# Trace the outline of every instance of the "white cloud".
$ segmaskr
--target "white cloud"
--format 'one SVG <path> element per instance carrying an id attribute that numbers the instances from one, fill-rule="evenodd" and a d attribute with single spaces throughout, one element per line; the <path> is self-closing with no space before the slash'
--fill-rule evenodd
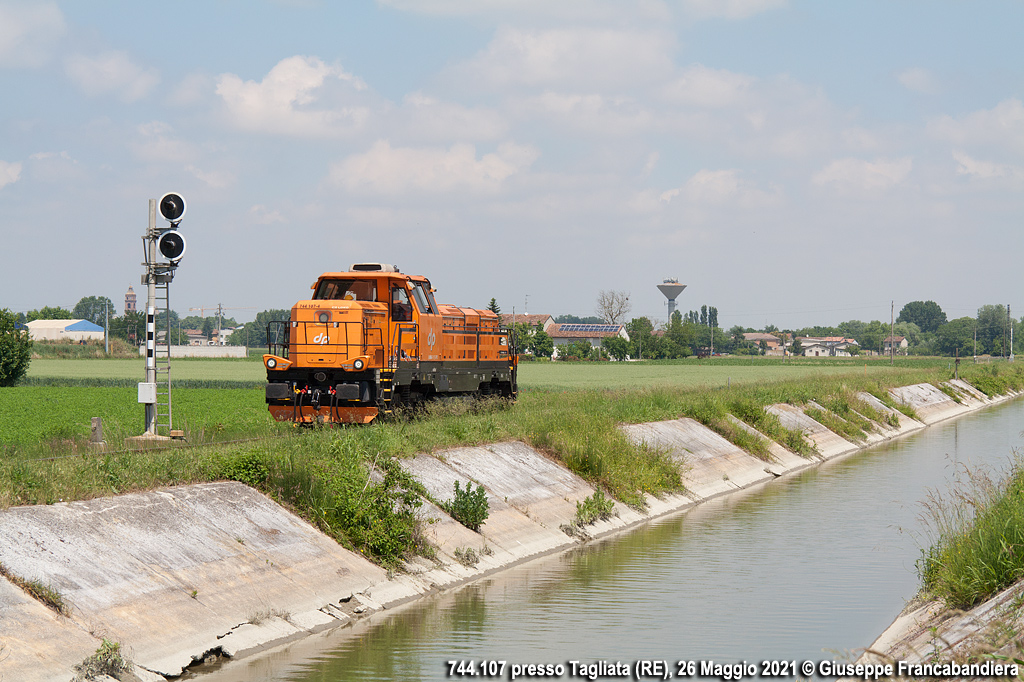
<path id="1" fill-rule="evenodd" d="M 184 169 L 209 187 L 215 189 L 223 189 L 235 183 L 235 175 L 227 171 L 209 171 L 203 170 L 193 165 L 189 164 Z"/>
<path id="2" fill-rule="evenodd" d="M 146 69 L 135 64 L 124 51 L 109 51 L 95 56 L 88 56 L 80 54 L 69 56 L 65 62 L 65 70 L 70 79 L 87 95 L 96 96 L 110 93 L 114 94 L 122 101 L 128 103 L 138 101 L 147 95 L 160 81 L 159 73 L 153 68 Z"/>
<path id="3" fill-rule="evenodd" d="M 897 79 L 903 86 L 912 91 L 924 94 L 933 94 L 938 92 L 938 85 L 934 76 L 929 70 L 918 67 L 904 69 L 896 75 Z"/>
<path id="4" fill-rule="evenodd" d="M 54 2 L 16 2 L 0 4 L 0 67 L 38 67 L 47 61 L 53 44 L 67 31 L 63 14 Z"/>
<path id="5" fill-rule="evenodd" d="M 1024 168 L 1008 164 L 1002 164 L 975 159 L 962 152 L 954 152 L 953 157 L 957 163 L 957 174 L 967 175 L 980 180 L 1008 179 L 1014 181 L 1024 180 Z"/>
<path id="6" fill-rule="evenodd" d="M 130 147 L 137 157 L 147 162 L 164 163 L 184 163 L 192 160 L 198 155 L 198 151 L 192 144 L 174 137 L 172 125 L 158 120 L 136 126 L 136 134 L 130 143 Z"/>
<path id="7" fill-rule="evenodd" d="M 73 159 L 67 151 L 59 152 L 42 152 L 31 155 L 29 161 L 28 172 L 34 181 L 63 184 L 75 182 L 85 178 L 86 172 L 77 160 Z"/>
<path id="8" fill-rule="evenodd" d="M 655 151 L 648 154 L 645 164 L 641 173 L 641 177 L 644 178 L 649 177 L 656 167 L 660 158 L 659 152 Z"/>
<path id="9" fill-rule="evenodd" d="M 19 162 L 8 162 L 0 160 L 0 189 L 9 184 L 16 182 L 20 179 L 22 164 Z"/>
<path id="10" fill-rule="evenodd" d="M 607 87 L 631 87 L 643 82 L 653 82 L 667 77 L 672 71 L 673 38 L 668 32 L 601 28 L 584 28 L 533 30 L 504 27 L 499 29 L 488 47 L 466 63 L 455 68 L 456 76 L 470 78 L 477 86 L 500 90 L 509 86 L 536 88 L 563 86 L 576 91 Z"/>
<path id="11" fill-rule="evenodd" d="M 788 0 L 681 0 L 680 5 L 688 14 L 697 18 L 710 18 L 743 19 L 765 12 L 788 6 Z"/>
<path id="12" fill-rule="evenodd" d="M 710 170 L 704 169 L 691 176 L 683 186 L 662 192 L 659 198 L 663 203 L 670 203 L 679 196 L 689 204 L 712 205 L 738 204 L 744 206 L 764 206 L 778 203 L 780 198 L 778 190 L 774 188 L 770 191 L 760 189 L 740 177 L 739 171 L 734 169 L 724 170 Z"/>
<path id="13" fill-rule="evenodd" d="M 886 159 L 878 159 L 872 162 L 854 158 L 846 158 L 833 161 L 811 177 L 813 183 L 820 186 L 829 185 L 841 190 L 866 191 L 886 190 L 904 181 L 911 171 L 913 163 L 911 158 Z"/>
<path id="14" fill-rule="evenodd" d="M 360 128 L 369 117 L 369 110 L 361 106 L 313 106 L 321 103 L 326 85 L 342 83 L 357 91 L 365 90 L 366 86 L 362 81 L 339 67 L 329 66 L 316 57 L 294 56 L 281 60 L 260 82 L 244 81 L 235 74 L 223 74 L 218 78 L 216 92 L 223 100 L 229 120 L 237 127 L 246 131 L 313 137 L 325 137 L 334 136 Z"/>
<path id="15" fill-rule="evenodd" d="M 177 106 L 187 106 L 199 103 L 213 93 L 215 85 L 214 79 L 210 75 L 203 73 L 193 73 L 184 77 L 173 89 L 167 99 L 168 103 Z"/>
<path id="16" fill-rule="evenodd" d="M 275 223 L 282 223 L 286 222 L 282 214 L 278 210 L 269 208 L 261 204 L 256 204 L 251 207 L 248 212 L 250 217 L 255 223 L 263 225 L 269 225 Z"/>
<path id="17" fill-rule="evenodd" d="M 665 85 L 662 92 L 665 97 L 671 101 L 687 105 L 705 108 L 719 108 L 738 105 L 747 96 L 755 80 L 753 77 L 721 69 L 713 69 L 697 64 L 686 69 L 681 75 Z"/>
<path id="18" fill-rule="evenodd" d="M 616 136 L 629 135 L 650 128 L 655 121 L 654 115 L 631 97 L 607 97 L 595 94 L 582 94 L 547 91 L 539 95 L 525 98 L 515 103 L 512 108 L 521 116 L 553 119 L 577 132 L 582 131 Z"/>
<path id="19" fill-rule="evenodd" d="M 405 97 L 401 109 L 394 113 L 404 120 L 403 127 L 407 129 L 410 135 L 418 139 L 437 140 L 450 140 L 454 138 L 469 140 L 493 140 L 503 137 L 507 134 L 508 124 L 504 117 L 495 109 L 480 107 L 467 107 L 457 103 L 444 101 L 416 92 Z"/>
<path id="20" fill-rule="evenodd" d="M 635 0 L 625 3 L 620 0 L 559 0 L 555 2 L 548 0 L 378 0 L 379 4 L 388 5 L 402 11 L 436 15 L 473 16 L 500 16 L 521 21 L 529 17 L 568 20 L 579 20 L 615 24 L 620 24 L 624 21 L 649 20 L 668 21 L 672 16 L 664 0 Z"/>
<path id="21" fill-rule="evenodd" d="M 329 177 L 330 182 L 352 192 L 389 195 L 461 191 L 490 193 L 498 190 L 507 179 L 529 167 L 538 156 L 537 150 L 532 147 L 506 143 L 499 146 L 496 152 L 487 154 L 477 159 L 475 146 L 468 144 L 456 144 L 447 149 L 439 148 L 393 148 L 387 140 L 380 140 L 368 152 L 350 156 L 332 167 Z"/>
<path id="22" fill-rule="evenodd" d="M 1012 98 L 1003 101 L 992 109 L 975 111 L 958 119 L 948 116 L 943 116 L 929 122 L 928 129 L 933 136 L 946 140 L 958 146 L 973 145 L 985 145 L 1001 150 L 1009 149 L 1019 153 L 1024 153 L 1024 104 L 1018 99 Z"/>

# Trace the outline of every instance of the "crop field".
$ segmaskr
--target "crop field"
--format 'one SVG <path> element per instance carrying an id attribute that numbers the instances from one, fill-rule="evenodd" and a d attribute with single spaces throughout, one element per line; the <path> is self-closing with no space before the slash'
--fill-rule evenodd
<path id="1" fill-rule="evenodd" d="M 0 452 L 16 448 L 32 450 L 37 453 L 63 449 L 76 441 L 88 440 L 92 417 L 102 417 L 105 440 L 119 443 L 126 437 L 140 435 L 144 430 L 144 407 L 137 403 L 137 388 L 97 386 L 20 386 L 0 390 Z M 187 431 L 193 441 L 202 442 L 229 437 L 266 434 L 275 427 L 266 409 L 262 389 L 219 389 L 205 388 L 172 390 L 174 425 Z"/>
<path id="2" fill-rule="evenodd" d="M 552 362 L 522 362 L 519 367 L 520 390 L 618 390 L 627 389 L 723 387 L 728 385 L 786 381 L 841 375 L 876 376 L 883 377 L 907 369 L 945 367 L 948 363 L 943 359 L 900 358 L 893 368 L 886 359 L 859 360 L 855 358 L 821 359 L 741 358 L 737 357 L 705 360 L 626 362 L 588 362 L 574 363 Z"/>
<path id="3" fill-rule="evenodd" d="M 899 358 L 893 368 L 887 359 L 864 360 L 855 358 L 819 359 L 742 358 L 736 357 L 707 360 L 567 363 L 555 362 L 520 362 L 519 384 L 522 391 L 604 390 L 717 387 L 736 384 L 782 381 L 845 374 L 883 377 L 904 369 L 947 368 L 949 359 L 925 358 Z M 68 381 L 94 380 L 113 383 L 128 387 L 144 379 L 144 359 L 68 359 L 36 358 L 30 365 L 27 383 L 53 384 Z M 260 358 L 240 359 L 187 359 L 174 359 L 171 364 L 172 382 L 189 382 L 192 386 L 201 387 L 206 381 L 212 389 L 220 382 L 247 382 L 255 385 L 265 381 L 266 373 Z"/>
<path id="4" fill-rule="evenodd" d="M 145 373 L 145 361 L 142 357 L 135 359 L 70 359 L 38 358 L 31 361 L 27 375 L 29 380 L 48 379 L 86 379 L 144 381 Z M 172 359 L 171 366 L 172 381 L 187 380 L 263 382 L 267 376 L 261 359 L 205 359 Z"/>
<path id="5" fill-rule="evenodd" d="M 801 433 L 786 429 L 762 407 L 781 402 L 804 405 L 813 400 L 837 415 L 834 420 L 856 439 L 868 406 L 855 395 L 865 390 L 887 400 L 886 388 L 950 378 L 946 360 L 899 359 L 894 367 L 884 360 L 796 360 L 736 358 L 636 363 L 521 363 L 520 398 L 514 406 L 502 401 L 442 401 L 430 404 L 422 415 L 363 427 L 308 429 L 273 422 L 264 404 L 264 369 L 259 359 L 182 359 L 172 362 L 174 426 L 185 430 L 187 440 L 141 450 L 123 439 L 142 433 L 144 408 L 137 401 L 136 383 L 145 375 L 142 359 L 36 358 L 23 385 L 0 389 L 0 507 L 59 502 L 196 482 L 231 479 L 254 486 L 295 511 L 340 542 L 392 565 L 401 553 L 417 550 L 415 533 L 392 513 L 416 483 L 399 478 L 367 487 L 370 470 L 394 466 L 393 458 L 483 443 L 518 440 L 547 453 L 615 499 L 642 508 L 645 496 L 682 490 L 678 466 L 663 453 L 628 441 L 619 424 L 692 417 L 757 456 L 766 457 L 765 440 L 733 426 L 727 415 L 736 416 L 799 455 L 813 452 Z M 1024 365 L 963 367 L 981 389 L 992 393 L 1024 387 Z M 95 448 L 88 443 L 91 417 L 102 417 L 107 448 Z M 388 518 L 366 519 L 374 509 Z M 368 495 L 384 502 L 368 504 Z"/>

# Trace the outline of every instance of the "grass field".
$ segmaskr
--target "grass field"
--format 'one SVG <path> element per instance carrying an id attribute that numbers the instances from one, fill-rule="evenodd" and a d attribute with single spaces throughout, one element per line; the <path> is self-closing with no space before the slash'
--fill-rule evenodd
<path id="1" fill-rule="evenodd" d="M 812 399 L 826 407 L 856 440 L 860 427 L 852 415 L 871 409 L 855 396 L 863 390 L 887 399 L 886 388 L 950 378 L 946 360 L 900 359 L 894 368 L 885 361 L 745 359 L 723 358 L 669 362 L 617 363 L 521 363 L 519 402 L 443 402 L 431 405 L 423 417 L 361 427 L 298 429 L 271 421 L 263 396 L 264 371 L 260 360 L 175 359 L 174 425 L 186 430 L 187 442 L 163 449 L 137 450 L 126 447 L 123 439 L 143 431 L 143 411 L 134 385 L 144 376 L 142 360 L 40 359 L 32 361 L 27 385 L 0 389 L 0 506 L 48 503 L 224 478 L 244 481 L 289 506 L 341 542 L 366 551 L 386 563 L 415 546 L 415 535 L 404 520 L 365 517 L 369 509 L 390 513 L 416 483 L 389 475 L 382 484 L 366 487 L 369 468 L 392 467 L 391 459 L 439 449 L 518 439 L 544 452 L 620 501 L 642 507 L 644 493 L 659 494 L 682 489 L 678 467 L 662 453 L 629 443 L 617 425 L 687 416 L 701 422 L 757 456 L 766 456 L 766 442 L 732 425 L 726 415 L 734 415 L 795 452 L 806 455 L 811 450 L 801 434 L 784 429 L 763 407 L 773 403 L 805 404 Z M 1024 385 L 1024 366 L 968 367 L 990 392 Z M 99 452 L 85 443 L 92 416 L 102 417 L 109 449 Z M 365 496 L 376 495 L 379 503 L 370 506 Z"/>
<path id="2" fill-rule="evenodd" d="M 948 359 L 924 358 L 899 358 L 893 368 L 887 359 L 860 360 L 855 358 L 789 359 L 748 357 L 705 360 L 565 363 L 559 362 L 524 362 L 520 364 L 519 381 L 521 390 L 604 390 L 715 387 L 737 384 L 781 381 L 843 374 L 884 377 L 903 370 L 946 368 L 949 364 Z M 51 385 L 66 380 L 122 381 L 126 387 L 145 379 L 143 359 L 69 359 L 37 358 L 30 363 L 27 383 L 42 382 Z M 171 364 L 172 382 L 266 382 L 266 373 L 260 357 L 247 359 L 174 359 Z"/>

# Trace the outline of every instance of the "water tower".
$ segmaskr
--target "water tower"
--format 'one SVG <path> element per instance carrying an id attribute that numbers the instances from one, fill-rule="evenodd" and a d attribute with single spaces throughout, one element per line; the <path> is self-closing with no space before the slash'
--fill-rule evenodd
<path id="1" fill-rule="evenodd" d="M 673 278 L 667 278 L 658 287 L 668 300 L 668 318 L 670 322 L 675 309 L 677 296 L 688 286 L 684 284 L 679 284 L 678 280 Z"/>

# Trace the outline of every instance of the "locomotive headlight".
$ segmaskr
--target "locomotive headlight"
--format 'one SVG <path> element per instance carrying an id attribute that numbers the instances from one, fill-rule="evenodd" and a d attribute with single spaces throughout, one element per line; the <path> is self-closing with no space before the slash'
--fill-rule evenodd
<path id="1" fill-rule="evenodd" d="M 330 314 L 326 312 L 320 312 L 318 315 L 318 321 L 325 324 L 329 322 Z"/>
<path id="2" fill-rule="evenodd" d="M 269 369 L 273 369 L 276 367 L 277 363 L 275 359 L 271 358 L 266 361 L 266 365 Z"/>
<path id="3" fill-rule="evenodd" d="M 358 371 L 363 369 L 365 365 L 364 361 L 361 359 L 356 359 L 353 364 L 354 368 Z"/>

